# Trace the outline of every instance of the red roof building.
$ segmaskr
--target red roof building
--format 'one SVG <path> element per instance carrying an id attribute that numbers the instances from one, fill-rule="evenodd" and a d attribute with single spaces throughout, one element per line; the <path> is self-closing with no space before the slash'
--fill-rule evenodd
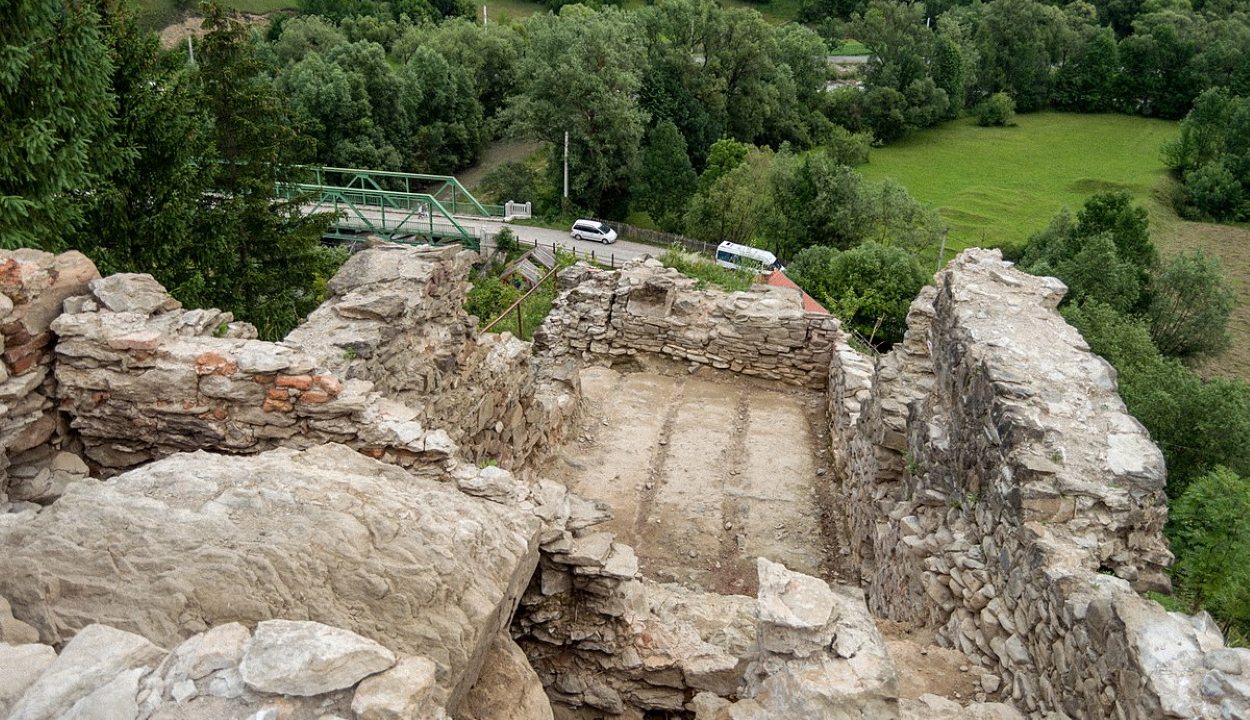
<path id="1" fill-rule="evenodd" d="M 774 270 L 765 277 L 765 284 L 776 287 L 788 288 L 801 291 L 803 307 L 804 311 L 821 314 L 829 314 L 828 310 L 813 298 L 802 290 L 780 270 Z"/>

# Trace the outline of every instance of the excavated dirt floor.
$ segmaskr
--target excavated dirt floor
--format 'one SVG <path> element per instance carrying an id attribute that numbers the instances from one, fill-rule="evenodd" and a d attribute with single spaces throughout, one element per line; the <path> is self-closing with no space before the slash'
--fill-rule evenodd
<path id="1" fill-rule="evenodd" d="M 596 366 L 582 371 L 582 382 L 587 411 L 581 435 L 566 447 L 547 474 L 584 496 L 606 501 L 615 516 L 607 528 L 617 534 L 617 540 L 634 546 L 644 575 L 664 582 L 678 582 L 721 593 L 756 594 L 756 557 L 762 556 L 808 574 L 836 579 L 839 574 L 831 561 L 840 546 L 822 515 L 816 480 L 826 474 L 827 437 L 822 429 L 824 395 L 732 378 L 709 371 L 694 373 L 622 372 Z"/>
<path id="2" fill-rule="evenodd" d="M 857 578 L 844 559 L 837 485 L 830 476 L 824 395 L 707 370 L 689 373 L 684 366 L 662 365 L 631 373 L 595 366 L 582 370 L 585 415 L 580 431 L 543 473 L 584 496 L 608 502 L 615 517 L 606 527 L 637 552 L 643 574 L 662 582 L 677 582 L 724 594 L 755 595 L 757 588 L 755 558 L 761 556 L 833 582 L 852 582 Z M 984 698 L 979 687 L 980 670 L 958 651 L 936 647 L 931 633 L 887 621 L 877 622 L 898 667 L 901 697 L 914 699 L 926 691 L 964 702 Z"/>

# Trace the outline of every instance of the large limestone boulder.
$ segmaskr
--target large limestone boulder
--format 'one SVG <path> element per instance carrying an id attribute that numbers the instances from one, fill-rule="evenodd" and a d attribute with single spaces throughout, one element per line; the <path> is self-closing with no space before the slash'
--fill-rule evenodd
<path id="1" fill-rule="evenodd" d="M 269 620 L 259 624 L 240 667 L 241 678 L 248 687 L 261 692 L 300 696 L 318 695 L 351 687 L 365 677 L 388 669 L 396 663 L 395 655 L 381 644 L 351 632 L 308 621 Z"/>
<path id="2" fill-rule="evenodd" d="M 827 720 L 886 720 L 899 718 L 896 669 L 860 591 L 831 585 L 762 558 L 758 560 L 759 584 L 759 655 L 747 669 L 742 698 L 733 705 L 706 694 L 694 702 L 698 720 L 788 720 L 792 718 L 821 718 Z"/>
<path id="3" fill-rule="evenodd" d="M 11 708 L 22 696 L 31 685 L 35 683 L 42 673 L 57 657 L 52 647 L 39 644 L 17 644 L 0 643 L 0 717 L 7 717 Z"/>
<path id="4" fill-rule="evenodd" d="M 165 653 L 143 637 L 102 625 L 90 625 L 80 632 L 25 691 L 8 716 L 12 720 L 63 720 L 67 718 L 97 719 L 134 718 L 138 713 L 137 695 L 140 677 L 158 663 Z"/>
<path id="5" fill-rule="evenodd" d="M 57 503 L 39 513 L 0 516 L 0 593 L 12 601 L 15 617 L 36 627 L 44 643 L 60 643 L 95 621 L 133 632 L 168 648 L 212 626 L 238 622 L 250 627 L 269 619 L 310 620 L 348 630 L 380 643 L 395 653 L 430 658 L 438 668 L 437 702 L 452 711 L 472 683 L 497 633 L 506 626 L 536 564 L 539 521 L 532 514 L 466 496 L 449 485 L 416 478 L 399 468 L 379 463 L 342 446 L 331 445 L 300 451 L 280 449 L 245 458 L 198 453 L 176 455 L 103 483 L 76 483 Z"/>
<path id="6" fill-rule="evenodd" d="M 540 680 L 521 649 L 505 632 L 497 636 L 477 682 L 462 704 L 458 720 L 553 720 L 553 711 Z"/>
<path id="7" fill-rule="evenodd" d="M 436 678 L 436 665 L 425 657 L 404 657 L 387 671 L 364 680 L 354 694 L 351 705 L 352 711 L 357 720 L 406 720 L 410 718 L 421 718 L 425 720 L 444 720 L 445 712 L 430 698 L 437 693 Z"/>

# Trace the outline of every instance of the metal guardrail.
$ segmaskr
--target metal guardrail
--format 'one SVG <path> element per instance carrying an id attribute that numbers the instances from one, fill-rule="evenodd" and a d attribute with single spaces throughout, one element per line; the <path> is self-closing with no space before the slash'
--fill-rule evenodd
<path id="1" fill-rule="evenodd" d="M 373 189 L 356 189 L 301 183 L 292 183 L 280 187 L 280 192 L 287 197 L 310 196 L 313 200 L 310 211 L 330 211 L 337 217 L 335 223 L 338 227 L 370 231 L 389 238 L 406 235 L 421 235 L 434 239 L 453 239 L 470 244 L 477 244 L 477 234 L 457 221 L 450 210 L 441 201 L 429 194 Z"/>
<path id="2" fill-rule="evenodd" d="M 330 167 L 317 167 L 305 166 L 304 169 L 313 172 L 315 179 L 314 184 L 322 187 L 399 192 L 412 195 L 427 195 L 438 197 L 454 214 L 477 215 L 484 217 L 503 217 L 503 206 L 486 206 L 480 203 L 454 176 Z"/>

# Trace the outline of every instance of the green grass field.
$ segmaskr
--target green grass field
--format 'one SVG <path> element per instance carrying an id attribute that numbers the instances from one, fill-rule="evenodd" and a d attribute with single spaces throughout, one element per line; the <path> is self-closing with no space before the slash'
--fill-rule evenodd
<path id="1" fill-rule="evenodd" d="M 1085 115 L 1043 113 L 1018 116 L 1017 128 L 979 128 L 970 120 L 957 121 L 915 134 L 900 143 L 871 151 L 870 164 L 859 168 L 868 179 L 879 181 L 890 176 L 904 185 L 915 198 L 935 206 L 950 226 L 946 260 L 965 247 L 1019 244 L 1043 227 L 1064 206 L 1076 213 L 1088 195 L 1105 189 L 1127 189 L 1150 212 L 1152 236 L 1164 256 L 1185 250 L 1203 249 L 1222 258 L 1224 271 L 1241 296 L 1230 323 L 1234 344 L 1230 351 L 1198 368 L 1206 376 L 1236 376 L 1250 380 L 1250 223 L 1222 225 L 1181 221 L 1165 201 L 1172 185 L 1160 158 L 1159 147 L 1177 133 L 1177 123 L 1115 115 Z"/>
<path id="2" fill-rule="evenodd" d="M 864 44 L 857 40 L 851 39 L 840 40 L 840 44 L 833 48 L 831 52 L 835 55 L 869 55 L 870 53 L 868 49 Z"/>
<path id="3" fill-rule="evenodd" d="M 1102 190 L 1127 190 L 1150 208 L 1152 217 L 1167 212 L 1156 198 L 1167 177 L 1160 155 L 1160 146 L 1177 133 L 1177 123 L 1124 116 L 1041 113 L 1018 116 L 1017 127 L 981 128 L 970 119 L 949 122 L 937 128 L 917 132 L 902 141 L 871 152 L 869 164 L 859 169 L 867 179 L 878 181 L 891 177 L 906 187 L 913 197 L 936 207 L 950 227 L 946 255 L 969 246 L 999 246 L 1023 243 L 1031 234 L 1043 228 L 1062 207 L 1077 211 L 1087 196 Z"/>

